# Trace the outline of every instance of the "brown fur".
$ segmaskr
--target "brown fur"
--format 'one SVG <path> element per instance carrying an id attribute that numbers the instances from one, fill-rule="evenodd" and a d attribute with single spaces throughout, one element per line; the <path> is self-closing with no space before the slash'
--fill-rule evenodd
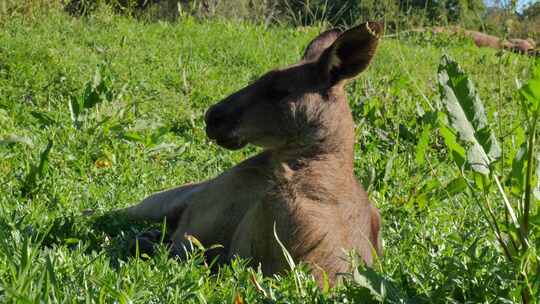
<path id="1" fill-rule="evenodd" d="M 505 49 L 516 53 L 527 54 L 533 52 L 536 46 L 533 40 L 529 39 L 526 40 L 514 38 L 506 40 L 501 39 L 495 36 L 490 35 L 482 33 L 475 31 L 465 31 L 465 34 L 473 39 L 473 40 L 478 47 L 488 47 L 496 49 Z"/>
<path id="2" fill-rule="evenodd" d="M 521 39 L 513 38 L 515 39 L 510 39 L 508 40 L 509 44 L 509 47 L 513 52 L 525 54 L 529 54 L 535 51 L 536 45 L 536 43 L 531 39 Z"/>
<path id="3" fill-rule="evenodd" d="M 464 30 L 458 27 L 450 27 L 446 29 L 444 28 L 434 28 L 433 31 L 435 33 L 440 33 L 445 31 L 456 34 L 457 33 L 462 33 L 466 36 L 471 38 L 474 42 L 477 47 L 487 47 L 495 49 L 503 49 L 517 53 L 523 54 L 527 54 L 533 56 L 536 54 L 535 47 L 536 49 L 536 44 L 534 40 L 530 39 L 524 39 L 512 38 L 505 40 L 495 36 L 476 31 Z"/>
<path id="4" fill-rule="evenodd" d="M 533 39 L 526 39 L 510 38 L 505 40 L 495 36 L 476 31 L 466 30 L 457 26 L 449 26 L 447 27 L 433 27 L 429 29 L 425 28 L 419 28 L 410 30 L 405 32 L 425 32 L 429 30 L 434 34 L 446 33 L 456 35 L 462 35 L 471 38 L 477 47 L 486 47 L 500 50 L 502 49 L 516 53 L 532 56 L 540 56 L 540 50 L 536 49 L 537 45 Z M 398 35 L 390 35 L 394 37 Z"/>
<path id="5" fill-rule="evenodd" d="M 504 41 L 499 38 L 495 36 L 490 35 L 475 31 L 467 31 L 469 30 L 465 31 L 465 35 L 471 37 L 476 45 L 476 46 L 481 47 L 487 47 L 497 49 L 504 47 Z"/>
<path id="6" fill-rule="evenodd" d="M 206 113 L 207 135 L 221 146 L 231 149 L 238 149 L 249 143 L 262 147 L 263 152 L 241 163 L 209 181 L 184 186 L 152 195 L 137 205 L 123 210 L 130 218 L 161 221 L 165 216 L 173 225 L 172 241 L 177 249 L 187 245 L 185 235 L 192 235 L 206 245 L 219 244 L 224 246 L 218 253 L 222 262 L 236 256 L 249 258 L 255 266 L 261 263 L 263 272 L 269 275 L 288 270 L 283 253 L 274 236 L 274 226 L 279 238 L 295 260 L 308 263 L 321 283 L 323 269 L 333 283 L 338 273 L 350 271 L 345 251 L 355 250 L 368 265 L 374 261 L 374 252 L 380 252 L 380 218 L 377 208 L 370 203 L 366 193 L 353 174 L 354 124 L 344 90 L 345 83 L 367 67 L 374 55 L 383 28 L 381 23 L 370 22 L 343 32 L 330 30 L 317 37 L 307 48 L 301 61 L 294 65 L 269 72 L 258 80 L 211 107 Z"/>

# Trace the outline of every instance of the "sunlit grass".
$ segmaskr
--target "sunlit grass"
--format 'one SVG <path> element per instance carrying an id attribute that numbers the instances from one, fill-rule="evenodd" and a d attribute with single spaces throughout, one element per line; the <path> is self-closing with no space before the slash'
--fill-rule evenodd
<path id="1" fill-rule="evenodd" d="M 98 215 L 137 202 L 151 193 L 177 185 L 210 178 L 255 153 L 255 147 L 231 153 L 206 140 L 202 116 L 207 107 L 272 68 L 296 62 L 319 29 L 269 28 L 240 22 L 181 20 L 176 23 L 145 23 L 105 13 L 78 19 L 54 12 L 32 21 L 13 18 L 0 27 L 0 301 L 5 302 L 69 302 L 212 303 L 233 303 L 238 297 L 250 302 L 359 302 L 370 293 L 357 282 L 350 281 L 327 294 L 319 290 L 311 279 L 296 273 L 276 278 L 264 278 L 255 270 L 247 269 L 240 260 L 213 273 L 203 262 L 200 252 L 182 263 L 169 258 L 164 250 L 148 260 L 130 258 L 126 241 L 149 226 L 140 223 L 132 224 L 119 219 L 81 216 L 85 209 L 95 209 Z M 416 162 L 417 144 L 426 125 L 425 113 L 439 106 L 436 72 L 441 55 L 448 52 L 474 79 L 491 121 L 501 121 L 494 128 L 504 145 L 512 145 L 512 138 L 504 137 L 519 120 L 518 109 L 513 98 L 518 83 L 527 79 L 528 58 L 474 47 L 471 43 L 447 37 L 418 36 L 384 40 L 372 67 L 348 87 L 350 103 L 357 125 L 356 173 L 382 212 L 385 253 L 377 267 L 378 274 L 361 272 L 393 288 L 394 299 L 423 302 L 493 302 L 516 297 L 510 293 L 511 281 L 493 237 L 475 205 L 460 196 L 446 196 L 442 191 L 454 177 L 454 170 L 437 130 L 431 131 L 424 164 Z M 83 106 L 92 92 L 98 95 L 96 105 Z M 43 166 L 39 163 L 50 139 L 52 147 Z M 296 293 L 295 282 L 301 277 L 305 294 Z M 35 180 L 28 186 L 24 185 L 34 167 Z M 73 104 L 82 105 L 75 116 Z M 97 70 L 101 80 L 95 80 Z"/>

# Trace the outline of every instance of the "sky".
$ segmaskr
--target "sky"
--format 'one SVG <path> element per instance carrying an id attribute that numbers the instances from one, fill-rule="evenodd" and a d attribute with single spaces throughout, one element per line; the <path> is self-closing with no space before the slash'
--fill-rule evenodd
<path id="1" fill-rule="evenodd" d="M 534 2 L 535 2 L 540 0 L 518 0 L 518 10 L 520 11 L 525 7 L 530 4 Z M 489 5 L 495 3 L 493 2 L 497 2 L 494 0 L 485 0 L 485 3 Z M 507 0 L 502 0 L 502 2 L 507 2 Z"/>
<path id="2" fill-rule="evenodd" d="M 539 1 L 537 0 L 521 0 L 519 1 L 518 2 L 518 6 L 521 10 L 522 9 L 528 5 L 536 1 Z"/>

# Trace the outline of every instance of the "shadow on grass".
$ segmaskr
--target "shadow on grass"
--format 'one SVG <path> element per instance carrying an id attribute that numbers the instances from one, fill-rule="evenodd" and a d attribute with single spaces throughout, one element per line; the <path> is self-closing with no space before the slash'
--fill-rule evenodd
<path id="1" fill-rule="evenodd" d="M 118 266 L 120 261 L 125 261 L 134 256 L 133 244 L 137 236 L 150 228 L 157 229 L 154 225 L 142 222 L 136 222 L 129 220 L 123 215 L 116 212 L 109 212 L 102 214 L 97 214 L 88 216 L 82 215 L 72 215 L 60 216 L 53 220 L 41 244 L 43 247 L 66 246 L 73 249 L 77 248 L 86 253 L 97 252 L 101 252 L 109 257 L 113 266 Z"/>

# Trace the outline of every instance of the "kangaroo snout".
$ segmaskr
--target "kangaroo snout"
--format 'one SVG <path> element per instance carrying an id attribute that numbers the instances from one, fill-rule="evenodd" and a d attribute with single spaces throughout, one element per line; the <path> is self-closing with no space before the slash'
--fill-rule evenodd
<path id="1" fill-rule="evenodd" d="M 206 111 L 205 116 L 206 132 L 207 136 L 211 139 L 215 139 L 219 136 L 219 131 L 225 123 L 225 112 L 215 106 L 212 106 Z"/>
<path id="2" fill-rule="evenodd" d="M 215 140 L 218 145 L 228 149 L 234 150 L 242 148 L 245 144 L 236 133 L 240 119 L 240 114 L 236 112 L 227 111 L 223 104 L 219 103 L 209 108 L 205 114 L 205 120 L 206 126 L 205 130 L 208 138 Z"/>

